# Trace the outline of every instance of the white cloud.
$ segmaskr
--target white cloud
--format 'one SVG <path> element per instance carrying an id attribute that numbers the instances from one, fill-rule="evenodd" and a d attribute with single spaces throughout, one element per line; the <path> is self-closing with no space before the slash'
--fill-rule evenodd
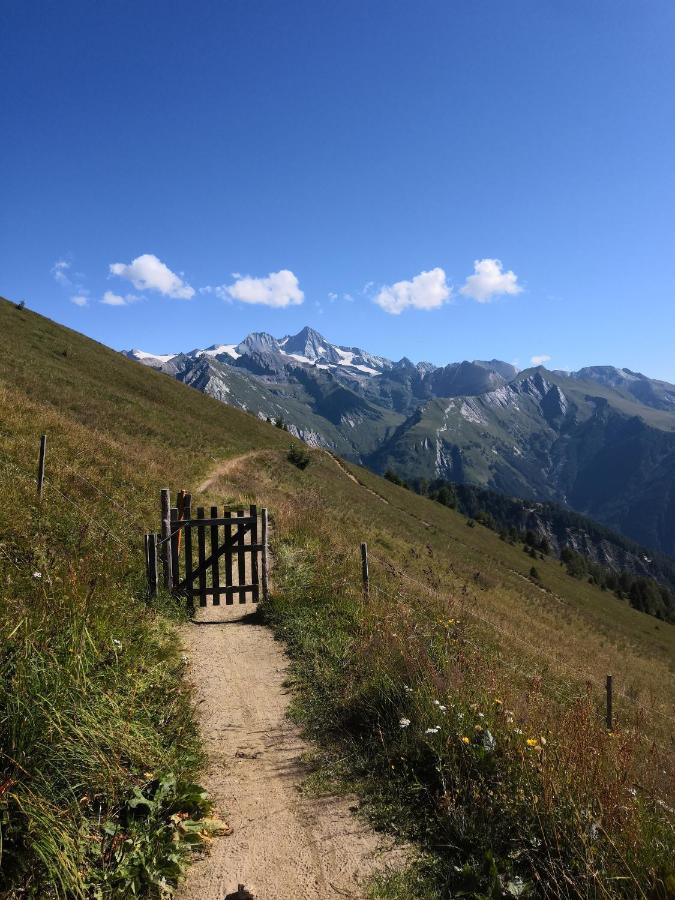
<path id="1" fill-rule="evenodd" d="M 383 286 L 375 298 L 375 302 L 387 312 L 393 315 L 397 315 L 407 308 L 413 308 L 427 310 L 439 308 L 450 299 L 452 291 L 446 280 L 446 274 L 442 268 L 437 267 L 429 271 L 423 271 L 408 281 L 401 281 L 389 286 Z"/>
<path id="2" fill-rule="evenodd" d="M 137 290 L 154 290 L 165 296 L 180 299 L 191 299 L 196 291 L 180 277 L 169 269 L 162 261 L 152 254 L 143 254 L 133 260 L 130 264 L 114 263 L 110 265 L 110 273 L 130 281 Z"/>
<path id="3" fill-rule="evenodd" d="M 330 302 L 334 302 L 339 299 L 339 295 L 335 292 L 329 292 L 328 295 Z"/>
<path id="4" fill-rule="evenodd" d="M 71 267 L 71 263 L 62 259 L 55 262 L 51 269 L 51 274 L 56 282 L 65 287 L 70 287 L 73 285 L 68 273 Z"/>
<path id="5" fill-rule="evenodd" d="M 103 296 L 101 303 L 106 305 L 113 306 L 123 306 L 128 304 L 124 297 L 115 293 L 111 291 L 106 291 Z"/>
<path id="6" fill-rule="evenodd" d="M 100 302 L 105 305 L 114 306 L 124 306 L 129 305 L 142 299 L 141 297 L 133 294 L 127 294 L 124 296 L 117 294 L 111 291 L 106 291 L 103 296 Z"/>
<path id="7" fill-rule="evenodd" d="M 531 362 L 534 366 L 538 366 L 542 365 L 551 360 L 551 356 L 546 354 L 542 354 L 538 355 L 531 356 Z"/>
<path id="8" fill-rule="evenodd" d="M 79 307 L 83 307 L 88 305 L 88 297 L 80 293 L 70 297 L 72 303 Z"/>
<path id="9" fill-rule="evenodd" d="M 506 294 L 514 295 L 520 293 L 523 289 L 517 282 L 517 275 L 512 271 L 503 272 L 502 261 L 496 259 L 487 258 L 474 261 L 474 274 L 467 277 L 465 282 L 460 291 L 463 295 L 470 297 L 480 303 L 490 302 L 496 296 Z"/>
<path id="10" fill-rule="evenodd" d="M 289 306 L 303 304 L 304 294 L 294 273 L 289 270 L 280 270 L 265 277 L 257 278 L 249 276 L 238 277 L 233 284 L 228 286 L 224 285 L 211 288 L 204 288 L 205 292 L 211 292 L 226 300 L 236 300 L 250 304 L 258 304 L 276 308 L 284 308 Z"/>

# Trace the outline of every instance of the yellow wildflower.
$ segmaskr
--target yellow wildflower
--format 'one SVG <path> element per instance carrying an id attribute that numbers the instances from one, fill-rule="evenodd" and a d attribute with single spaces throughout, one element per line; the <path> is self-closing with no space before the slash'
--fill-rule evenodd
<path id="1" fill-rule="evenodd" d="M 537 740 L 533 738 L 528 738 L 526 742 L 527 746 L 533 748 L 537 746 Z"/>
<path id="2" fill-rule="evenodd" d="M 470 742 L 470 741 L 469 737 L 465 736 L 462 736 L 461 738 L 461 742 L 465 744 L 469 744 Z"/>

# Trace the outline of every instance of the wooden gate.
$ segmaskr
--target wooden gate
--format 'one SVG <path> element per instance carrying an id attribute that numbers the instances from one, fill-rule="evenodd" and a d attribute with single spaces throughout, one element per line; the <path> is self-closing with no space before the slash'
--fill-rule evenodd
<path id="1" fill-rule="evenodd" d="M 194 606 L 197 597 L 201 606 L 227 604 L 256 602 L 267 597 L 267 574 L 268 570 L 267 547 L 267 510 L 251 505 L 248 511 L 210 507 L 208 515 L 202 506 L 192 511 L 190 495 L 181 491 L 178 496 L 178 505 L 171 508 L 168 490 L 162 492 L 162 533 L 158 543 L 160 548 L 165 586 L 174 592 L 185 596 L 189 606 Z M 147 548 L 154 534 L 146 537 L 146 557 L 151 557 L 153 550 Z M 151 563 L 148 567 L 150 592 L 153 592 Z"/>

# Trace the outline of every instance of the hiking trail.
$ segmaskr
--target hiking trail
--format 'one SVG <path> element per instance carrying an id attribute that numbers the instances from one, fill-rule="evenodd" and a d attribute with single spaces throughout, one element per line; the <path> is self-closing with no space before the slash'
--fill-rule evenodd
<path id="1" fill-rule="evenodd" d="M 376 872 L 403 866 L 406 851 L 355 816 L 356 798 L 308 796 L 300 788 L 310 769 L 304 759 L 311 747 L 287 716 L 291 693 L 287 684 L 289 659 L 269 628 L 260 623 L 254 604 L 235 604 L 197 608 L 195 621 L 182 627 L 181 635 L 188 662 L 187 679 L 194 685 L 197 718 L 208 763 L 201 781 L 214 801 L 214 812 L 228 822 L 233 834 L 215 839 L 209 853 L 192 864 L 177 894 L 178 900 L 222 900 L 237 897 L 237 886 L 243 884 L 259 900 L 323 900 L 364 897 L 362 884 Z M 221 462 L 198 490 L 206 491 L 222 476 L 253 453 Z"/>

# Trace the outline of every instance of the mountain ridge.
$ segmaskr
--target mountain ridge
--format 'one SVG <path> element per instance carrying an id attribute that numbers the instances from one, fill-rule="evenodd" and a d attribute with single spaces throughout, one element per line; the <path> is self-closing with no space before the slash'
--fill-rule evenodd
<path id="1" fill-rule="evenodd" d="M 620 367 L 591 365 L 572 373 L 535 366 L 521 371 L 503 360 L 465 360 L 440 366 L 403 357 L 396 362 L 358 347 L 333 344 L 309 325 L 295 334 L 277 338 L 266 332 L 252 332 L 237 344 L 218 344 L 173 355 L 123 350 L 124 355 L 159 370 L 218 399 L 264 418 L 281 422 L 295 436 L 381 473 L 391 468 L 405 478 L 438 478 L 485 487 L 512 496 L 560 503 L 598 521 L 653 549 L 675 555 L 675 386 Z"/>

